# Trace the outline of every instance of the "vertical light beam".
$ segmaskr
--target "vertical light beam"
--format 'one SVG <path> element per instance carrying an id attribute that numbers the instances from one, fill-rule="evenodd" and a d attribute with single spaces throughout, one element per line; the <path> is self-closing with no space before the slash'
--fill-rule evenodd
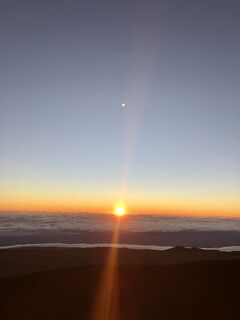
<path id="1" fill-rule="evenodd" d="M 119 233 L 119 217 L 116 222 L 116 226 L 114 232 L 111 244 L 104 268 L 102 272 L 96 296 L 96 299 L 93 304 L 90 320 L 116 320 L 120 319 L 119 313 L 118 302 L 118 276 L 117 272 L 118 260 L 118 248 L 114 247 L 118 243 Z"/>

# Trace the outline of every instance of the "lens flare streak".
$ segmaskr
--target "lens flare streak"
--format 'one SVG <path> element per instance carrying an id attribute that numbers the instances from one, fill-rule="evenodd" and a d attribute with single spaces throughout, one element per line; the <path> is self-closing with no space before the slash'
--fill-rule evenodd
<path id="1" fill-rule="evenodd" d="M 103 269 L 100 280 L 98 289 L 95 300 L 93 304 L 92 311 L 90 318 L 90 320 L 120 320 L 119 314 L 118 297 L 118 275 L 117 271 L 118 259 L 118 248 L 114 246 L 118 243 L 119 233 L 119 220 L 117 220 L 112 240 L 112 245 L 109 251 L 106 262 Z"/>

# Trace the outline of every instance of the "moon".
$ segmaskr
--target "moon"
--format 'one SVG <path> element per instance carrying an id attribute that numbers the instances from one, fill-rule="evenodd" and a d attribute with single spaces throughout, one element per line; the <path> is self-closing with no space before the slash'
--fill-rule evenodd
<path id="1" fill-rule="evenodd" d="M 126 104 L 124 103 L 121 104 L 122 107 L 126 107 Z"/>

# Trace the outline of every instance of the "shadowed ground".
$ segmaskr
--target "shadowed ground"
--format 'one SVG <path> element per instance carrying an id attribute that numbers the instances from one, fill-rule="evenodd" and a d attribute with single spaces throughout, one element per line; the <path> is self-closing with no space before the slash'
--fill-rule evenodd
<path id="1" fill-rule="evenodd" d="M 239 301 L 240 293 L 240 266 L 239 253 L 235 254 L 208 252 L 196 249 L 191 250 L 180 248 L 176 248 L 163 252 L 127 250 L 119 249 L 120 266 L 117 268 L 118 276 L 119 319 L 129 320 L 140 319 L 198 319 L 239 319 L 240 315 Z M 93 303 L 99 287 L 99 281 L 104 267 L 97 260 L 102 257 L 102 262 L 106 257 L 107 249 L 83 249 L 81 250 L 70 250 L 72 256 L 79 257 L 83 253 L 81 262 L 78 266 L 66 267 L 16 276 L 3 277 L 0 281 L 0 319 L 17 319 L 89 319 Z M 0 253 L 1 263 L 4 255 L 12 256 L 12 261 L 24 260 L 33 264 L 35 249 L 23 249 L 19 250 L 7 250 Z M 41 260 L 47 259 L 52 250 L 53 258 L 57 258 L 58 249 L 41 249 Z M 86 265 L 90 258 L 91 255 L 92 263 Z M 63 255 L 64 250 L 59 250 L 60 256 Z M 189 260 L 194 260 L 198 255 L 198 261 L 193 262 Z M 96 257 L 93 261 L 92 253 Z M 66 248 L 65 255 L 69 252 Z"/>

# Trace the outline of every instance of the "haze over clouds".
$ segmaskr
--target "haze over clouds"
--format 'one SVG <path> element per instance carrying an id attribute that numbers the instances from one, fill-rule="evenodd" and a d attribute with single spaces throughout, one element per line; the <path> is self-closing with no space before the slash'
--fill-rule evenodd
<path id="1" fill-rule="evenodd" d="M 33 231 L 64 231 L 68 232 L 87 231 L 113 231 L 115 227 L 116 223 L 115 217 L 107 215 L 91 214 L 33 214 L 7 213 L 5 214 L 0 214 L 0 232 L 3 233 L 5 232 L 10 233 Z M 122 231 L 135 232 L 168 231 L 194 230 L 199 231 L 240 231 L 240 219 L 236 218 L 214 218 L 204 217 L 200 218 L 194 217 L 176 217 L 149 215 L 129 215 L 122 218 L 120 228 Z"/>
<path id="2" fill-rule="evenodd" d="M 239 218 L 230 219 L 202 217 L 203 218 L 191 217 L 177 217 L 150 215 L 128 215 L 121 218 L 121 222 L 119 226 L 120 236 L 118 240 L 119 245 L 131 246 L 141 245 L 142 250 L 147 246 L 159 248 L 170 246 L 211 247 L 226 247 L 229 251 L 234 245 L 239 250 L 240 242 L 240 222 Z M 116 227 L 116 218 L 112 215 L 88 214 L 22 214 L 6 213 L 0 215 L 0 241 L 1 247 L 20 245 L 29 245 L 64 246 L 99 245 L 99 244 L 109 246 L 112 242 L 113 233 Z"/>

